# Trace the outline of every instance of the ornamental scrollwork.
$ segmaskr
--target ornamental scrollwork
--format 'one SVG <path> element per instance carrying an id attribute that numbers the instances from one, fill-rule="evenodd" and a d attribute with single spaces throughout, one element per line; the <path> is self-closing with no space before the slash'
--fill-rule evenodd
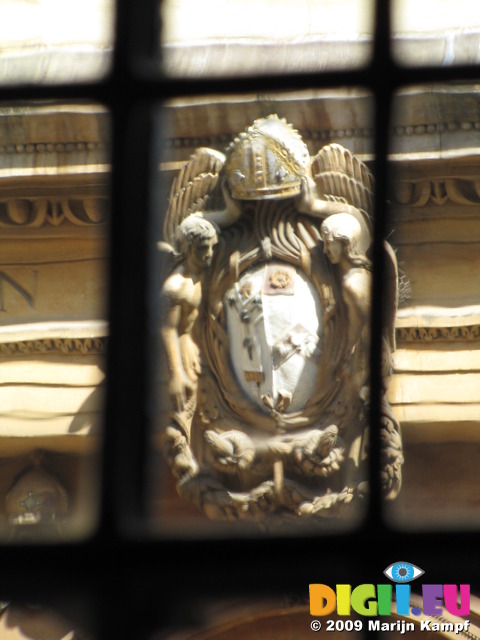
<path id="1" fill-rule="evenodd" d="M 257 120 L 233 141 L 224 154 L 208 148 L 197 148 L 172 185 L 160 249 L 169 256 L 170 268 L 161 291 L 161 343 L 168 372 L 167 394 L 170 407 L 167 423 L 160 427 L 163 451 L 178 481 L 178 493 L 194 502 L 209 518 L 267 521 L 303 521 L 352 513 L 368 492 L 366 466 L 368 451 L 369 360 L 372 218 L 373 178 L 367 166 L 341 145 L 333 144 L 321 148 L 313 159 L 298 132 L 284 120 L 273 115 Z M 401 486 L 402 447 L 399 427 L 384 397 L 382 409 L 382 484 L 385 497 L 395 498 Z M 388 289 L 386 326 L 383 337 L 385 387 L 391 371 L 391 355 L 395 347 L 394 321 L 398 294 L 398 274 L 394 251 L 385 244 Z"/>
<path id="2" fill-rule="evenodd" d="M 107 216 L 108 208 L 106 199 L 93 197 L 74 198 L 51 199 L 41 198 L 32 199 L 26 198 L 18 198 L 0 202 L 0 227 L 9 228 L 38 228 L 46 225 L 56 227 L 68 223 L 78 226 L 93 226 L 107 223 Z"/>
<path id="3" fill-rule="evenodd" d="M 397 342 L 411 343 L 414 342 L 425 343 L 432 342 L 475 341 L 480 340 L 480 325 L 474 325 L 451 326 L 441 327 L 402 327 L 397 329 Z"/>
<path id="4" fill-rule="evenodd" d="M 448 203 L 452 203 L 460 205 L 476 205 L 480 204 L 480 180 L 474 179 L 449 178 L 445 179 L 438 179 L 415 181 L 399 181 L 394 183 L 394 191 L 395 201 L 402 205 L 407 205 L 415 207 L 422 207 L 428 204 L 443 205 Z"/>
<path id="5" fill-rule="evenodd" d="M 46 338 L 33 340 L 29 340 L 6 342 L 0 342 L 0 355 L 10 356 L 41 354 L 90 355 L 105 354 L 107 347 L 107 338 Z"/>

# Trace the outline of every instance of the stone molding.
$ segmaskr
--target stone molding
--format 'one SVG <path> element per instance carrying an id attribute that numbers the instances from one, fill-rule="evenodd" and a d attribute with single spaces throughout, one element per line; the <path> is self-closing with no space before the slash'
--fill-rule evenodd
<path id="1" fill-rule="evenodd" d="M 49 197 L 35 198 L 31 197 L 11 198 L 0 201 L 0 227 L 11 228 L 27 227 L 34 228 L 50 225 L 55 227 L 65 223 L 81 226 L 93 226 L 105 224 L 107 220 L 108 201 L 107 197 L 78 197 L 74 198 L 62 197 Z M 439 206 L 449 203 L 468 206 L 480 204 L 480 179 L 445 178 L 420 180 L 418 181 L 394 181 L 392 193 L 395 204 L 416 207 L 422 207 L 433 204 Z"/>
<path id="2" fill-rule="evenodd" d="M 106 354 L 108 337 L 96 337 L 94 338 L 51 338 L 0 343 L 0 355 L 8 356 L 61 353 L 67 355 L 101 355 Z M 476 341 L 480 340 L 480 324 L 468 326 L 442 327 L 402 327 L 396 329 L 396 338 L 399 343 L 416 343 Z"/>
<path id="3" fill-rule="evenodd" d="M 452 121 L 437 123 L 427 123 L 395 126 L 391 128 L 390 133 L 392 139 L 408 137 L 412 138 L 435 134 L 454 134 L 458 132 L 468 133 L 480 131 L 480 121 L 467 120 L 462 122 Z M 341 128 L 306 130 L 298 130 L 305 142 L 318 142 L 327 143 L 333 140 L 340 141 L 355 138 L 373 138 L 374 129 L 370 127 L 346 127 Z M 207 146 L 222 150 L 228 143 L 231 137 L 228 133 L 219 135 L 207 135 L 193 138 L 180 136 L 171 138 L 164 138 L 161 143 L 165 149 L 195 148 L 199 146 Z"/>
<path id="4" fill-rule="evenodd" d="M 324 144 L 332 140 L 340 140 L 356 138 L 372 138 L 374 129 L 367 127 L 352 128 L 348 127 L 343 129 L 301 130 L 299 132 L 304 141 L 317 141 Z M 187 137 L 164 138 L 161 143 L 165 149 L 178 148 L 195 148 L 201 146 L 211 147 L 217 149 L 222 149 L 228 145 L 231 139 L 231 135 L 226 134 L 220 135 L 209 135 L 191 138 Z"/>
<path id="5" fill-rule="evenodd" d="M 67 355 L 101 355 L 106 353 L 108 338 L 104 337 L 96 337 L 94 338 L 51 338 L 0 343 L 0 355 L 8 356 L 61 353 Z M 468 326 L 442 327 L 402 327 L 396 329 L 396 338 L 398 343 L 466 342 L 480 341 L 480 324 Z"/>
<path id="6" fill-rule="evenodd" d="M 25 227 L 36 228 L 48 225 L 55 227 L 65 223 L 69 223 L 78 226 L 93 226 L 106 224 L 108 216 L 108 198 L 94 197 L 78 197 L 76 198 L 12 198 L 0 202 L 0 227 L 13 228 Z"/>
<path id="7" fill-rule="evenodd" d="M 459 205 L 476 205 L 480 204 L 480 179 L 446 178 L 432 178 L 419 181 L 408 180 L 408 181 L 394 180 L 392 191 L 396 204 L 407 205 L 415 207 L 422 207 L 428 204 L 432 204 L 440 206 L 450 202 Z"/>
<path id="8" fill-rule="evenodd" d="M 38 355 L 43 355 L 60 354 L 72 356 L 79 355 L 105 355 L 107 347 L 107 337 L 97 338 L 50 338 L 42 339 L 0 343 L 0 355 L 5 356 Z"/>
<path id="9" fill-rule="evenodd" d="M 0 328 L 0 355 L 27 355 L 41 353 L 46 355 L 52 353 L 61 353 L 70 355 L 101 354 L 105 353 L 108 339 L 108 325 L 106 321 L 100 320 L 90 320 L 92 321 L 46 322 L 7 326 Z"/>
<path id="10" fill-rule="evenodd" d="M 0 145 L 0 155 L 48 154 L 55 153 L 71 153 L 101 151 L 103 152 L 109 149 L 107 143 L 103 141 L 67 141 L 53 141 L 35 142 L 19 143 L 15 144 L 11 143 Z"/>
<path id="11" fill-rule="evenodd" d="M 476 341 L 480 340 L 480 323 L 474 325 L 439 327 L 402 327 L 396 329 L 396 338 L 398 343 L 418 343 L 445 342 Z"/>
<path id="12" fill-rule="evenodd" d="M 278 72 L 287 73 L 333 71 L 360 68 L 371 58 L 373 46 L 371 33 L 356 34 L 355 39 L 332 33 L 327 39 L 324 35 L 304 35 L 301 39 L 293 38 L 289 41 L 280 43 L 268 37 L 264 39 L 213 36 L 197 42 L 165 42 L 163 48 L 163 67 L 170 77 L 229 76 L 237 74 Z M 395 58 L 406 66 L 477 64 L 479 60 L 479 37 L 478 30 L 461 29 L 444 29 L 432 32 L 404 33 L 395 33 L 392 38 L 392 52 Z"/>
<path id="13" fill-rule="evenodd" d="M 454 133 L 458 131 L 462 131 L 466 132 L 476 130 L 480 130 L 480 121 L 467 120 L 461 121 L 454 121 L 452 120 L 447 122 L 433 123 L 425 123 L 395 126 L 391 131 L 392 134 L 397 137 L 409 136 L 422 136 L 426 134 L 443 133 Z"/>

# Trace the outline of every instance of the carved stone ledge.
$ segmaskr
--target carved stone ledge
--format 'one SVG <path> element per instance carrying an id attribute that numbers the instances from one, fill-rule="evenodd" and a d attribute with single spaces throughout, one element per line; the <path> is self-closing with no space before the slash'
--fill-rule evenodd
<path id="1" fill-rule="evenodd" d="M 463 121 L 461 122 L 453 121 L 447 122 L 427 123 L 421 124 L 400 126 L 396 126 L 393 130 L 394 135 L 399 137 L 422 136 L 426 134 L 442 133 L 447 132 L 453 133 L 457 131 L 462 131 L 466 132 L 474 130 L 480 130 L 480 121 Z"/>
<path id="2" fill-rule="evenodd" d="M 66 141 L 60 142 L 56 141 L 34 142 L 30 142 L 22 144 L 16 144 L 10 143 L 5 145 L 0 145 L 0 155 L 35 154 L 70 153 L 101 151 L 107 150 L 107 143 L 98 141 L 86 141 Z"/>
<path id="3" fill-rule="evenodd" d="M 396 126 L 390 129 L 391 138 L 404 138 L 423 137 L 427 135 L 462 132 L 463 133 L 480 131 L 480 121 L 470 121 L 452 122 L 428 123 L 413 125 Z M 305 130 L 299 131 L 305 142 L 315 141 L 328 142 L 332 140 L 343 140 L 351 138 L 372 138 L 374 129 L 367 127 L 355 128 L 351 127 L 327 129 Z M 165 138 L 162 143 L 165 148 L 194 148 L 200 146 L 208 146 L 220 149 L 227 145 L 230 136 L 224 135 L 212 135 L 193 138 L 185 137 Z"/>
<path id="4" fill-rule="evenodd" d="M 36 228 L 48 225 L 56 227 L 62 224 L 72 224 L 78 226 L 93 226 L 105 224 L 108 218 L 108 202 L 106 198 L 90 197 L 72 199 L 64 198 L 20 198 L 0 201 L 0 227 L 14 228 L 23 227 Z"/>
<path id="5" fill-rule="evenodd" d="M 318 141 L 325 143 L 335 140 L 339 140 L 365 138 L 373 138 L 373 129 L 366 127 L 357 128 L 348 127 L 340 129 L 299 130 L 300 135 L 307 144 L 311 142 L 315 145 Z M 219 149 L 223 149 L 231 139 L 230 135 L 221 134 L 223 135 L 211 135 L 192 138 L 186 137 L 164 138 L 161 145 L 166 149 L 171 149 L 175 148 L 182 149 L 186 148 L 188 149 L 203 146 Z"/>
<path id="6" fill-rule="evenodd" d="M 0 355 L 43 354 L 61 353 L 70 355 L 103 354 L 106 350 L 108 339 L 108 323 L 100 319 L 91 321 L 47 322 L 13 325 L 0 328 Z"/>
<path id="7" fill-rule="evenodd" d="M 14 342 L 0 343 L 0 355 L 12 356 L 19 355 L 53 354 L 76 355 L 102 355 L 106 353 L 107 345 L 107 338 L 97 338 L 58 338 L 20 341 Z"/>
<path id="8" fill-rule="evenodd" d="M 396 334 L 397 342 L 401 343 L 410 342 L 442 342 L 465 341 L 476 341 L 480 340 L 480 324 L 465 326 L 431 327 L 402 327 L 396 329 Z"/>
<path id="9" fill-rule="evenodd" d="M 459 205 L 475 205 L 480 204 L 480 180 L 472 179 L 446 178 L 448 179 L 429 179 L 418 182 L 410 181 L 397 181 L 393 183 L 393 193 L 394 199 L 397 204 L 414 206 L 415 207 L 422 207 L 428 204 L 432 204 L 441 206 L 449 202 Z"/>

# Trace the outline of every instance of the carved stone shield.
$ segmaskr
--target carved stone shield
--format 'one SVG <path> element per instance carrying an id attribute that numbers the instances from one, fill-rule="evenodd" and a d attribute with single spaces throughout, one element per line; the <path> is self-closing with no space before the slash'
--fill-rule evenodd
<path id="1" fill-rule="evenodd" d="M 240 386 L 246 395 L 261 408 L 279 408 L 285 412 L 301 410 L 314 392 L 321 349 L 321 336 L 322 328 L 320 299 L 316 290 L 301 271 L 286 263 L 276 262 L 257 266 L 247 271 L 227 292 L 224 299 L 231 356 L 231 363 Z"/>
<path id="2" fill-rule="evenodd" d="M 257 121 L 233 141 L 225 155 L 203 148 L 196 151 L 174 182 L 164 232 L 179 263 L 162 290 L 169 296 L 170 323 L 163 335 L 166 348 L 186 340 L 196 344 L 199 356 L 198 375 L 187 377 L 183 352 L 170 356 L 172 411 L 164 431 L 165 454 L 179 479 L 178 492 L 196 503 L 210 518 L 281 521 L 351 514 L 364 499 L 366 488 L 365 458 L 369 439 L 369 377 L 368 364 L 371 266 L 368 250 L 371 242 L 372 180 L 368 167 L 342 146 L 326 145 L 311 160 L 298 132 L 274 115 Z M 386 497 L 393 498 L 400 490 L 402 455 L 399 427 L 386 399 L 382 397 L 382 482 Z M 394 251 L 386 253 L 391 274 L 390 319 L 384 338 L 388 363 L 394 346 L 393 334 L 397 275 Z M 199 267 L 202 232 L 215 240 L 214 258 L 205 270 Z M 196 298 L 188 292 L 202 292 Z"/>

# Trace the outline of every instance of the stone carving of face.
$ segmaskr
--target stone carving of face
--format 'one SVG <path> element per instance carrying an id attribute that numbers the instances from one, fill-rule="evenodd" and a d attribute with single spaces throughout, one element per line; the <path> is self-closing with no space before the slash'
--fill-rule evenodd
<path id="1" fill-rule="evenodd" d="M 324 252 L 332 264 L 337 264 L 341 263 L 343 258 L 347 261 L 352 261 L 357 254 L 358 241 L 361 234 L 361 229 L 359 223 L 351 214 L 345 213 L 340 213 L 331 215 L 325 219 L 321 226 L 321 234 L 324 244 Z"/>
<path id="2" fill-rule="evenodd" d="M 210 267 L 213 259 L 213 250 L 218 241 L 218 236 L 215 227 L 208 221 L 196 215 L 191 215 L 184 220 L 180 226 L 178 232 L 178 237 L 180 253 L 185 257 L 187 262 L 194 271 L 202 271 Z"/>
<path id="3" fill-rule="evenodd" d="M 332 264 L 337 264 L 340 262 L 344 249 L 343 243 L 339 240 L 331 237 L 325 236 L 324 239 L 324 252 Z"/>
<path id="4" fill-rule="evenodd" d="M 212 264 L 214 247 L 217 243 L 217 237 L 216 234 L 210 238 L 204 238 L 192 243 L 191 252 L 191 257 L 192 261 L 197 268 L 202 270 L 208 268 Z"/>

